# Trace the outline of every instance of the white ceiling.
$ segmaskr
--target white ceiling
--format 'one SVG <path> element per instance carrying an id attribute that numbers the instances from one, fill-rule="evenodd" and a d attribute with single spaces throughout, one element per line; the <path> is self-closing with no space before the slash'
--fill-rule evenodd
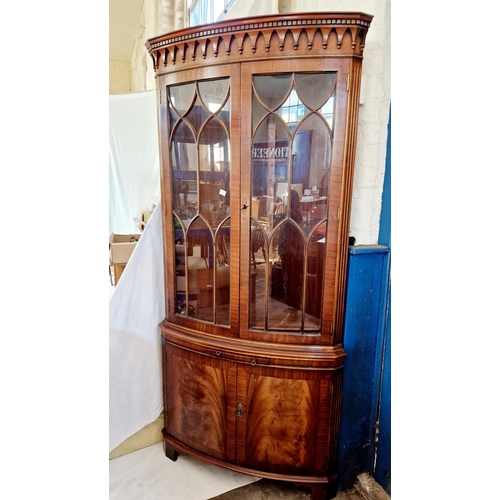
<path id="1" fill-rule="evenodd" d="M 140 20 L 143 0 L 109 0 L 109 58 L 115 60 L 130 62 L 136 35 Z"/>

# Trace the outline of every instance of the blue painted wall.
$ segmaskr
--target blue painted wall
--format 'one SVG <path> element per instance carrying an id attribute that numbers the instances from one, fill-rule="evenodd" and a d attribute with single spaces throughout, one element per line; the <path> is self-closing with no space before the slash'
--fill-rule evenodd
<path id="1" fill-rule="evenodd" d="M 382 326 L 385 330 L 385 342 L 382 354 L 382 380 L 378 421 L 379 425 L 379 434 L 376 455 L 374 478 L 389 494 L 391 490 L 391 297 L 390 274 L 390 263 L 389 261 L 388 291 L 386 321 Z M 379 237 L 379 243 L 391 247 L 391 121 L 389 116 L 386 168 L 384 182 Z"/>
<path id="2" fill-rule="evenodd" d="M 342 490 L 350 488 L 360 473 L 367 472 L 389 493 L 391 488 L 391 356 L 390 285 L 391 195 L 390 124 L 389 119 L 386 168 L 384 184 L 378 245 L 349 246 L 344 331 L 344 347 L 347 353 L 344 369 L 341 419 L 337 460 L 339 476 L 337 489 Z"/>
<path id="3" fill-rule="evenodd" d="M 377 417 L 378 406 L 377 402 L 381 388 L 380 358 L 383 347 L 383 331 L 379 331 L 384 323 L 389 257 L 389 248 L 381 245 L 349 246 L 349 253 L 346 298 L 346 309 L 344 329 L 344 348 L 347 353 L 344 369 L 341 418 L 338 453 L 339 489 L 343 490 L 351 487 L 360 473 L 365 472 L 372 473 L 375 456 L 375 424 Z"/>

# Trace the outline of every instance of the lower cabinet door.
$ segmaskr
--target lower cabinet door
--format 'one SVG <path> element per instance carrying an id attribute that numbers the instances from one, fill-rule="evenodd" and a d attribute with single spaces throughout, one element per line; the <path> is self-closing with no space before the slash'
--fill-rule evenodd
<path id="1" fill-rule="evenodd" d="M 249 468 L 277 474 L 318 476 L 327 474 L 329 464 L 330 428 L 332 413 L 331 383 L 334 372 L 260 367 L 241 364 L 238 368 L 237 419 L 237 464 Z"/>
<path id="2" fill-rule="evenodd" d="M 168 418 L 167 433 L 195 450 L 220 460 L 235 463 L 235 408 L 237 365 L 233 362 L 214 358 L 178 348 L 169 344 L 165 344 L 166 363 L 165 406 Z"/>

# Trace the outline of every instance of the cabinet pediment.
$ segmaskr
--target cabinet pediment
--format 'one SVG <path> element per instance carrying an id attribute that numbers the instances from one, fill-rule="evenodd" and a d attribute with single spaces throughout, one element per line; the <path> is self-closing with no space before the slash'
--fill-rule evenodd
<path id="1" fill-rule="evenodd" d="M 326 52 L 336 56 L 362 56 L 365 38 L 373 16 L 361 13 L 315 13 L 283 16 L 262 16 L 251 19 L 232 20 L 212 25 L 201 26 L 180 30 L 171 35 L 167 34 L 147 41 L 146 46 L 152 58 L 155 71 L 160 72 L 166 67 L 175 69 L 198 66 L 216 58 L 218 63 L 232 61 L 239 58 L 260 57 L 281 57 L 291 55 Z"/>

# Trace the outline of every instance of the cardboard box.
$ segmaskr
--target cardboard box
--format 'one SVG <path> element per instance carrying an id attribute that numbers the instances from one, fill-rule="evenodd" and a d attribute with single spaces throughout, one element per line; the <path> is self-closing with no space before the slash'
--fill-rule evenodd
<path id="1" fill-rule="evenodd" d="M 109 240 L 110 256 L 110 264 L 126 264 L 128 261 L 140 237 L 140 234 L 134 234 L 124 235 L 111 233 Z"/>
<path id="2" fill-rule="evenodd" d="M 152 212 L 147 212 L 149 213 L 143 213 L 141 217 L 142 221 L 145 223 L 147 223 L 150 219 L 152 215 Z"/>

